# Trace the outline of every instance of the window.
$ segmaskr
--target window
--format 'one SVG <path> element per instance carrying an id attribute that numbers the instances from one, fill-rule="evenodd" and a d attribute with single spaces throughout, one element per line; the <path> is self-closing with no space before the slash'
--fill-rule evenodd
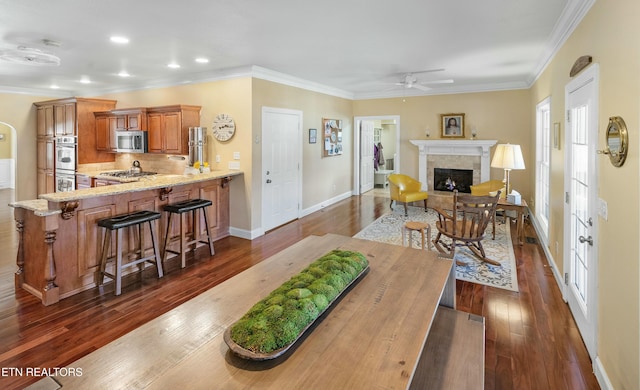
<path id="1" fill-rule="evenodd" d="M 536 106 L 536 179 L 535 216 L 538 223 L 541 228 L 543 237 L 540 238 L 546 243 L 548 243 L 549 229 L 550 199 L 550 169 L 551 135 L 550 108 L 550 98 L 547 98 Z"/>

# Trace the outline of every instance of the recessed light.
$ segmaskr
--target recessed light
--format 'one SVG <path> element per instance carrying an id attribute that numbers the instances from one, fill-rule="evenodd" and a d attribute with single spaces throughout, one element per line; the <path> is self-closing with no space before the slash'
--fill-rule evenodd
<path id="1" fill-rule="evenodd" d="M 129 73 L 125 71 L 122 71 L 118 73 L 118 76 L 123 77 L 130 77 L 130 74 Z"/>
<path id="2" fill-rule="evenodd" d="M 167 65 L 170 69 L 171 68 L 175 69 L 180 68 L 180 65 L 176 63 L 171 63 Z"/>
<path id="3" fill-rule="evenodd" d="M 199 63 L 208 63 L 209 61 L 209 59 L 205 58 L 196 58 L 195 61 Z"/>
<path id="4" fill-rule="evenodd" d="M 87 84 L 91 83 L 90 79 L 87 77 L 83 77 L 80 79 L 80 83 Z"/>
<path id="5" fill-rule="evenodd" d="M 49 87 L 52 89 L 58 89 L 61 87 L 57 86 L 59 85 L 53 84 Z"/>
<path id="6" fill-rule="evenodd" d="M 125 37 L 121 36 L 114 36 L 110 37 L 110 39 L 111 42 L 121 44 L 125 44 L 129 43 L 129 39 Z"/>

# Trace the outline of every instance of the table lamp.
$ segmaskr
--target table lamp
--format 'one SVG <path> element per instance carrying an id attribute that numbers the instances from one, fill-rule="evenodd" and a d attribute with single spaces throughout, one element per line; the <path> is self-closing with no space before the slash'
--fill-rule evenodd
<path id="1" fill-rule="evenodd" d="M 504 169 L 506 180 L 506 189 L 507 195 L 511 193 L 510 182 L 510 171 L 514 169 L 525 169 L 525 166 L 521 150 L 520 145 L 506 144 L 498 144 L 491 163 L 491 167 Z"/>

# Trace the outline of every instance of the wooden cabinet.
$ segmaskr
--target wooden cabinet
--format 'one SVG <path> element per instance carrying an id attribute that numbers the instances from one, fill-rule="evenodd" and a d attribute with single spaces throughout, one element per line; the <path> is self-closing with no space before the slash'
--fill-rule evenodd
<path id="1" fill-rule="evenodd" d="M 46 106 L 38 107 L 37 112 L 37 137 L 54 137 L 54 112 L 53 105 L 48 105 Z"/>
<path id="2" fill-rule="evenodd" d="M 55 168 L 55 148 L 54 139 L 50 137 L 45 137 L 37 139 L 37 169 L 53 171 Z"/>
<path id="3" fill-rule="evenodd" d="M 55 192 L 55 180 L 54 171 L 37 170 L 37 186 L 38 194 L 51 193 Z"/>
<path id="4" fill-rule="evenodd" d="M 115 152 L 116 146 L 115 132 L 117 127 L 117 117 L 108 112 L 94 112 L 95 120 L 96 150 L 110 152 Z"/>
<path id="5" fill-rule="evenodd" d="M 104 179 L 94 178 L 93 181 L 93 187 L 98 187 L 111 185 L 115 184 L 119 184 L 121 183 L 120 181 Z"/>
<path id="6" fill-rule="evenodd" d="M 229 186 L 224 179 L 219 179 L 214 182 L 203 184 L 199 190 L 199 198 L 204 199 L 212 200 L 212 206 L 206 208 L 207 216 L 209 224 L 209 230 L 208 234 L 215 240 L 228 235 L 230 223 L 229 208 Z M 199 225 L 201 229 L 200 234 L 204 233 L 205 224 L 201 213 L 199 213 L 200 217 Z"/>
<path id="7" fill-rule="evenodd" d="M 92 177 L 84 174 L 76 174 L 76 185 L 77 189 L 91 188 L 92 186 Z"/>
<path id="8" fill-rule="evenodd" d="M 114 110 L 110 113 L 115 116 L 115 130 L 121 131 L 132 130 L 147 130 L 147 117 L 146 108 L 134 108 L 136 109 L 118 110 Z"/>
<path id="9" fill-rule="evenodd" d="M 55 136 L 72 136 L 76 135 L 76 102 L 66 102 L 59 104 L 54 104 L 54 130 Z"/>
<path id="10" fill-rule="evenodd" d="M 93 112 L 104 111 L 114 109 L 116 104 L 115 100 L 76 98 L 72 98 L 53 100 L 33 103 L 37 108 L 38 161 L 38 167 L 48 166 L 53 171 L 55 167 L 52 162 L 55 157 L 55 151 L 53 147 L 53 136 L 77 136 L 77 164 L 112 162 L 116 160 L 113 154 L 98 150 L 96 146 L 96 122 Z M 39 171 L 38 182 L 38 194 L 53 192 L 49 189 L 56 190 L 53 181 L 53 172 L 41 175 Z M 51 180 L 50 184 L 47 180 Z"/>
<path id="11" fill-rule="evenodd" d="M 38 107 L 37 112 L 37 136 L 42 137 L 65 136 L 72 136 L 76 135 L 76 103 L 72 102 L 61 103 L 45 102 L 50 104 L 35 103 Z"/>
<path id="12" fill-rule="evenodd" d="M 55 170 L 55 145 L 53 137 L 39 137 L 37 141 L 37 188 L 38 194 L 55 192 L 55 178 L 54 174 Z"/>
<path id="13" fill-rule="evenodd" d="M 152 107 L 147 109 L 148 141 L 148 149 L 149 153 L 179 154 L 184 155 L 188 154 L 188 131 L 189 127 L 198 127 L 200 124 L 200 106 L 173 105 L 175 106 Z"/>

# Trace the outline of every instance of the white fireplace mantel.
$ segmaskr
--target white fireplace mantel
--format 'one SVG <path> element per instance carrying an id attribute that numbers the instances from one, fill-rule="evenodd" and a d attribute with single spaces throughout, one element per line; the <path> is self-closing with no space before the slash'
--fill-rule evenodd
<path id="1" fill-rule="evenodd" d="M 419 148 L 419 180 L 422 184 L 422 190 L 427 191 L 427 175 L 428 171 L 427 160 L 427 155 L 454 155 L 477 156 L 481 156 L 481 182 L 489 180 L 490 176 L 490 148 L 496 144 L 497 140 L 441 140 L 410 140 L 410 142 Z"/>

